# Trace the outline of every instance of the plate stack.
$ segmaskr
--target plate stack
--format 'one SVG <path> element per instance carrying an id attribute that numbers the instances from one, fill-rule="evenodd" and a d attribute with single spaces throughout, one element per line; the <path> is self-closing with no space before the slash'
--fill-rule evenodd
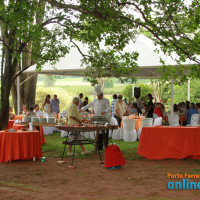
<path id="1" fill-rule="evenodd" d="M 39 118 L 39 122 L 42 123 L 47 123 L 47 118 Z"/>
<path id="2" fill-rule="evenodd" d="M 27 123 L 31 122 L 31 117 L 24 117 L 23 120 L 23 122 L 29 122 Z"/>
<path id="3" fill-rule="evenodd" d="M 38 117 L 32 117 L 31 120 L 33 122 L 37 122 L 38 123 L 40 118 Z"/>
<path id="4" fill-rule="evenodd" d="M 47 123 L 55 123 L 55 118 L 48 118 L 47 121 Z"/>

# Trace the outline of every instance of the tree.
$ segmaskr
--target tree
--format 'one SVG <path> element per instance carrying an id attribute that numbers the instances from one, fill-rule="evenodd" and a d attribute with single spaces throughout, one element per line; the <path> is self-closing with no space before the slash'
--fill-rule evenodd
<path id="1" fill-rule="evenodd" d="M 200 72 L 199 67 L 200 61 L 199 57 L 200 53 L 199 45 L 200 41 L 199 16 L 200 12 L 199 4 L 199 0 L 191 0 L 190 2 L 182 0 L 163 0 L 159 1 L 151 0 L 139 0 L 135 1 L 131 0 L 81 0 L 72 5 L 69 1 L 65 1 L 47 0 L 53 6 L 64 10 L 75 11 L 78 13 L 81 25 L 80 31 L 73 32 L 74 37 L 87 43 L 92 43 L 91 51 L 94 56 L 100 55 L 100 63 L 85 56 L 85 62 L 90 70 L 90 77 L 113 75 L 119 76 L 117 72 L 123 76 L 123 70 L 118 70 L 118 65 L 121 65 L 120 61 L 112 61 L 118 51 L 123 49 L 130 39 L 135 39 L 140 32 L 147 32 L 148 36 L 159 46 L 157 50 L 158 51 L 162 50 L 165 54 L 170 56 L 179 63 L 184 62 L 187 58 L 196 64 L 191 67 L 186 67 L 182 66 L 177 68 L 172 66 L 164 66 L 161 71 L 164 79 L 168 80 L 172 79 L 177 80 L 179 79 L 184 81 L 186 80 L 185 69 L 189 70 L 187 76 L 199 76 Z M 106 52 L 99 49 L 99 43 L 103 38 L 105 45 L 109 45 L 113 47 Z M 129 61 L 133 57 L 132 61 L 136 61 L 137 57 L 135 53 L 135 56 L 127 55 L 121 55 L 126 59 L 125 63 Z M 131 73 L 136 71 L 124 68 L 126 75 L 131 75 Z M 136 68 L 137 64 L 133 62 L 132 68 Z M 105 63 L 103 58 L 108 59 L 108 64 Z M 104 62 L 105 67 L 98 67 Z M 116 71 L 112 69 L 117 67 Z"/>
<path id="2" fill-rule="evenodd" d="M 112 79 L 107 79 L 105 82 L 105 88 L 113 88 L 114 84 L 114 80 Z"/>
<path id="3" fill-rule="evenodd" d="M 12 1 L 0 1 L 0 29 L 1 33 L 0 40 L 3 43 L 1 77 L 1 96 L 1 105 L 0 118 L 6 119 L 0 122 L 0 128 L 5 128 L 8 117 L 8 99 L 11 87 L 17 77 L 35 61 L 38 65 L 37 70 L 40 70 L 43 64 L 49 60 L 55 62 L 59 57 L 63 56 L 69 51 L 70 43 L 77 47 L 84 58 L 83 61 L 87 66 L 89 70 L 88 76 L 91 82 L 95 85 L 97 78 L 114 76 L 118 78 L 129 77 L 134 79 L 134 74 L 138 68 L 137 62 L 138 52 L 127 53 L 122 51 L 129 41 L 136 39 L 138 34 L 142 32 L 147 31 L 150 36 L 160 48 L 166 54 L 173 56 L 174 50 L 178 56 L 176 60 L 182 62 L 187 58 L 197 64 L 189 68 L 188 75 L 195 76 L 200 74 L 198 66 L 200 62 L 197 56 L 200 54 L 199 45 L 200 38 L 199 21 L 199 0 L 193 0 L 190 4 L 186 4 L 184 0 L 163 0 L 159 1 L 151 0 L 139 0 L 135 1 L 129 0 L 79 0 L 75 1 L 67 0 L 34 0 L 28 3 L 24 0 Z M 181 76 L 185 81 L 184 67 L 178 68 L 166 66 L 162 69 L 164 79 L 173 79 L 177 80 Z M 89 45 L 90 52 L 85 56 L 76 43 L 77 39 L 78 40 Z M 23 58 L 27 59 L 27 53 L 31 58 L 31 64 L 29 58 L 29 64 L 22 67 L 22 62 Z M 100 42 L 104 42 L 105 49 L 100 49 Z M 43 19 L 39 23 L 37 19 Z M 41 14 L 43 17 L 36 17 Z M 45 2 L 44 6 L 40 5 Z M 26 53 L 26 57 L 22 56 Z"/>
<path id="4" fill-rule="evenodd" d="M 2 45 L 1 75 L 1 82 L 0 123 L 0 129 L 7 127 L 8 120 L 9 114 L 9 95 L 13 84 L 17 76 L 18 76 L 25 70 L 29 67 L 36 62 L 38 63 L 38 70 L 40 70 L 42 64 L 48 60 L 55 62 L 60 56 L 64 56 L 68 51 L 69 47 L 64 44 L 63 39 L 65 39 L 63 33 L 58 27 L 54 27 L 50 30 L 46 25 L 56 22 L 60 20 L 59 16 L 55 16 L 50 8 L 45 7 L 46 11 L 45 13 L 43 5 L 45 1 L 41 0 L 34 0 L 28 3 L 22 0 L 17 1 L 0 1 L 0 41 Z M 41 15 L 44 16 L 44 23 L 39 20 Z M 35 93 L 29 86 L 29 88 L 30 92 Z M 26 87 L 22 90 L 25 92 Z M 32 81 L 33 85 L 35 83 Z M 30 94 L 29 98 L 32 96 Z"/>

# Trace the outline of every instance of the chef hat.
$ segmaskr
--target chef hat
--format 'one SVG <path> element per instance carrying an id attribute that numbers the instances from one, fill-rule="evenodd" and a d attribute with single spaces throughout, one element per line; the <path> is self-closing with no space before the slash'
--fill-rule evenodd
<path id="1" fill-rule="evenodd" d="M 98 86 L 94 87 L 94 89 L 97 95 L 101 95 L 103 92 L 101 88 L 101 85 L 96 85 Z"/>

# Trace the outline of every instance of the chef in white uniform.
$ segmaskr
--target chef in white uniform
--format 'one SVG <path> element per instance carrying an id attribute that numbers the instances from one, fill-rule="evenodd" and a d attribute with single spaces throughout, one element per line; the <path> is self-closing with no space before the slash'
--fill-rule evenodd
<path id="1" fill-rule="evenodd" d="M 92 102 L 81 108 L 82 111 L 84 111 L 91 107 L 93 107 L 95 115 L 98 116 L 105 115 L 109 115 L 111 110 L 111 108 L 109 100 L 104 97 L 103 98 L 103 93 L 101 87 L 101 85 L 98 85 L 94 88 L 97 96 L 97 99 L 94 99 L 93 102 Z"/>
<path id="2" fill-rule="evenodd" d="M 105 116 L 110 114 L 111 110 L 111 108 L 109 100 L 103 97 L 103 92 L 101 88 L 101 85 L 96 85 L 98 86 L 94 87 L 97 97 L 97 99 L 94 99 L 93 102 L 92 102 L 85 106 L 80 109 L 83 111 L 84 111 L 91 107 L 93 107 L 94 111 L 94 113 L 96 116 L 100 116 L 104 115 Z M 99 134 L 98 142 L 98 146 L 99 150 L 102 150 L 103 148 L 103 135 L 101 134 Z M 106 138 L 108 138 L 108 134 L 106 132 Z M 108 144 L 104 145 L 107 146 L 107 145 Z M 108 140 L 107 141 L 108 143 Z"/>

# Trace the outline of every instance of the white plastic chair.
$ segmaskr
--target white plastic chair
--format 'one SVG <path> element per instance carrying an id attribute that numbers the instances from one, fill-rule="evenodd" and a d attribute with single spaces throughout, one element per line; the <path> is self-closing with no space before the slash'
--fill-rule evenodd
<path id="1" fill-rule="evenodd" d="M 120 139 L 124 139 L 124 128 L 123 125 L 120 129 Z M 126 116 L 122 116 L 122 122 L 124 119 L 128 119 L 128 117 Z"/>
<path id="2" fill-rule="evenodd" d="M 157 117 L 154 121 L 153 126 L 158 126 L 162 125 L 162 117 Z"/>
<path id="3" fill-rule="evenodd" d="M 143 119 L 141 122 L 141 128 L 140 126 L 137 132 L 137 137 L 139 141 L 141 133 L 143 127 L 151 127 L 153 124 L 153 119 L 151 118 L 145 118 L 147 119 Z"/>
<path id="4" fill-rule="evenodd" d="M 112 130 L 109 130 L 109 137 L 113 139 L 113 140 L 117 140 L 121 139 L 120 136 L 120 128 Z M 117 118 L 111 117 L 110 124 L 110 125 L 114 125 L 112 126 L 117 125 L 118 125 L 118 123 L 116 119 Z"/>
<path id="5" fill-rule="evenodd" d="M 135 120 L 133 119 L 125 119 L 123 120 L 124 134 L 124 141 L 127 142 L 133 142 L 137 140 L 137 134 L 135 128 Z"/>
<path id="6" fill-rule="evenodd" d="M 171 125 L 171 114 L 168 114 L 168 118 L 169 126 L 180 126 L 179 121 L 179 115 L 178 114 L 174 114 L 173 118 L 173 122 Z"/>
<path id="7" fill-rule="evenodd" d="M 197 126 L 199 122 L 199 114 L 194 114 L 191 116 L 191 120 L 189 125 L 188 123 L 187 126 Z"/>
<path id="8" fill-rule="evenodd" d="M 199 116 L 199 120 L 198 125 L 200 125 L 200 114 Z"/>
<path id="9" fill-rule="evenodd" d="M 89 138 L 91 139 L 95 139 L 96 137 L 96 131 L 92 131 L 88 132 L 89 134 Z"/>
<path id="10" fill-rule="evenodd" d="M 154 122 L 157 117 L 158 119 L 158 115 L 155 113 L 153 113 L 153 120 Z"/>

